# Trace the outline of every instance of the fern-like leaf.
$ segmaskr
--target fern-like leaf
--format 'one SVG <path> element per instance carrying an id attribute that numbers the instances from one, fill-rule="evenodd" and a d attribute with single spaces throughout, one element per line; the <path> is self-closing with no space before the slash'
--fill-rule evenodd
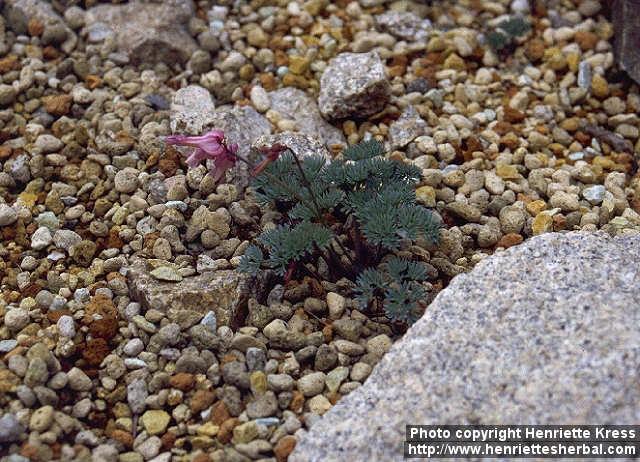
<path id="1" fill-rule="evenodd" d="M 247 247 L 244 254 L 241 258 L 237 269 L 242 272 L 255 276 L 258 272 L 263 261 L 263 254 L 259 247 L 252 244 Z"/>
<path id="2" fill-rule="evenodd" d="M 350 160 L 355 161 L 373 158 L 371 157 L 382 156 L 384 153 L 384 148 L 381 142 L 374 139 L 363 141 L 355 145 L 350 145 L 343 153 L 344 160 Z"/>
<path id="3" fill-rule="evenodd" d="M 322 249 L 326 248 L 333 238 L 333 233 L 327 228 L 308 221 L 304 221 L 293 227 L 282 225 L 271 230 L 265 231 L 258 239 L 269 251 L 268 266 L 273 267 L 278 274 L 283 275 L 286 273 L 288 266 L 292 261 L 298 261 L 310 254 L 317 248 Z"/>
<path id="4" fill-rule="evenodd" d="M 388 208 L 386 204 L 380 201 L 376 201 L 362 210 L 356 211 L 356 215 L 359 220 L 362 232 L 368 242 L 374 245 L 379 245 L 390 250 L 396 250 L 400 242 L 400 237 L 396 231 L 397 222 L 397 214 L 395 210 Z"/>
<path id="5" fill-rule="evenodd" d="M 385 295 L 384 308 L 386 316 L 390 319 L 397 322 L 403 322 L 410 325 L 419 319 L 420 315 L 419 310 L 419 302 L 427 297 L 427 291 L 419 284 L 410 282 L 404 282 L 402 283 L 393 285 L 387 289 Z"/>
<path id="6" fill-rule="evenodd" d="M 427 271 L 423 264 L 418 262 L 414 262 L 394 256 L 389 259 L 386 264 L 388 273 L 391 278 L 399 282 L 410 281 L 424 281 L 427 277 Z"/>
<path id="7" fill-rule="evenodd" d="M 372 268 L 367 268 L 360 273 L 356 280 L 355 297 L 357 302 L 362 308 L 366 308 L 370 301 L 374 298 L 376 291 L 383 289 L 386 285 L 386 280 L 381 272 Z"/>

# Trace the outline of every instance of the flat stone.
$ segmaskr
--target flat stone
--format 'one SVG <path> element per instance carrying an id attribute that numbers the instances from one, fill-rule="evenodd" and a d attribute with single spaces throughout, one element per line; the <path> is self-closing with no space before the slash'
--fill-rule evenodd
<path id="1" fill-rule="evenodd" d="M 331 60 L 321 77 L 318 104 L 320 111 L 325 118 L 334 119 L 340 119 L 352 116 L 362 118 L 380 111 L 389 99 L 391 90 L 389 82 L 386 76 L 384 66 L 378 54 L 374 52 L 367 53 L 341 53 Z"/>
<path id="2" fill-rule="evenodd" d="M 295 121 L 297 131 L 305 135 L 315 137 L 326 146 L 346 144 L 343 132 L 323 119 L 316 102 L 302 90 L 291 87 L 286 87 L 269 93 L 271 104 L 271 109 L 276 111 L 281 114 L 284 118 Z"/>
<path id="3" fill-rule="evenodd" d="M 152 276 L 144 261 L 136 260 L 129 269 L 127 276 L 131 298 L 139 302 L 147 310 L 152 308 L 164 312 L 171 310 L 178 312 L 183 311 L 205 313 L 214 310 L 218 325 L 235 326 L 241 321 L 242 306 L 246 303 L 249 292 L 247 276 L 230 270 L 214 271 L 209 271 L 202 274 L 185 278 L 179 282 L 171 282 L 159 281 Z"/>
<path id="4" fill-rule="evenodd" d="M 629 235 L 612 238 L 604 233 L 545 234 L 483 260 L 469 273 L 456 277 L 437 297 L 425 314 L 385 356 L 362 386 L 341 399 L 308 433 L 301 435 L 289 462 L 313 460 L 336 461 L 400 460 L 402 452 L 406 424 L 436 425 L 444 423 L 492 425 L 498 422 L 543 422 L 547 424 L 595 424 L 603 422 L 634 423 L 640 411 L 640 390 L 637 385 L 640 344 L 640 270 L 637 263 L 640 258 L 640 235 Z"/>
<path id="5" fill-rule="evenodd" d="M 6 340 L 1 340 L 0 343 L 0 353 L 6 353 L 14 349 L 17 345 L 17 340 L 13 339 L 8 339 Z"/>
<path id="6" fill-rule="evenodd" d="M 175 282 L 179 282 L 183 280 L 183 278 L 173 267 L 169 266 L 161 266 L 156 268 L 150 272 L 151 276 L 158 280 L 163 281 Z"/>
<path id="7" fill-rule="evenodd" d="M 158 3 L 151 3 L 135 1 L 120 5 L 104 4 L 90 8 L 86 13 L 86 25 L 88 30 L 95 29 L 97 25 L 101 30 L 104 38 L 111 34 L 115 35 L 116 42 L 120 51 L 126 53 L 133 64 L 162 62 L 169 63 L 177 61 L 182 63 L 186 62 L 198 48 L 197 43 L 188 32 L 187 25 L 189 19 L 195 15 L 195 8 L 192 0 L 171 0 Z"/>
<path id="8" fill-rule="evenodd" d="M 192 134 L 198 135 L 204 132 L 204 127 L 208 126 L 211 122 L 211 117 L 215 110 L 215 104 L 209 91 L 201 86 L 195 85 L 190 85 L 175 92 L 171 103 L 170 126 L 173 133 Z"/>

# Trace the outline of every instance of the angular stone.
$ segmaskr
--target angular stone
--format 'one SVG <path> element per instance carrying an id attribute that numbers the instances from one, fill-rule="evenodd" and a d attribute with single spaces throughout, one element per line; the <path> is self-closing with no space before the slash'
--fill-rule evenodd
<path id="1" fill-rule="evenodd" d="M 612 10 L 612 19 L 614 27 L 614 54 L 621 69 L 627 72 L 636 82 L 640 83 L 640 49 L 637 44 L 640 43 L 640 16 L 636 13 L 640 7 L 640 0 L 618 0 L 610 2 Z"/>
<path id="2" fill-rule="evenodd" d="M 391 91 L 390 84 L 386 76 L 384 66 L 378 54 L 374 52 L 367 53 L 341 53 L 330 61 L 321 78 L 318 105 L 323 116 L 330 119 L 340 119 L 352 116 L 361 118 L 375 113 L 381 110 L 389 99 Z"/>
<path id="3" fill-rule="evenodd" d="M 640 311 L 640 235 L 611 238 L 603 233 L 545 234 L 483 260 L 468 274 L 455 278 L 438 296 L 423 316 L 378 364 L 363 386 L 344 397 L 305 434 L 301 435 L 289 462 L 313 460 L 400 460 L 405 438 L 405 425 L 415 422 L 430 426 L 452 421 L 461 424 L 493 425 L 497 422 L 543 422 L 547 424 L 596 424 L 604 422 L 634 423 L 640 411 L 640 389 L 637 385 L 637 372 L 640 365 L 640 333 L 637 321 Z"/>
<path id="4" fill-rule="evenodd" d="M 173 133 L 185 133 L 198 135 L 204 132 L 204 127 L 209 125 L 211 121 L 210 119 L 215 110 L 215 105 L 208 90 L 198 85 L 191 85 L 180 89 L 174 94 L 171 105 L 170 126 Z"/>
<path id="5" fill-rule="evenodd" d="M 149 3 L 136 1 L 120 5 L 110 4 L 99 5 L 87 10 L 86 19 L 86 24 L 88 32 L 99 30 L 102 37 L 113 34 L 120 50 L 127 54 L 133 64 L 162 62 L 166 63 L 187 61 L 198 48 L 197 44 L 189 33 L 186 25 L 188 21 L 195 13 L 195 8 L 192 0 L 170 0 L 157 3 Z"/>
<path id="6" fill-rule="evenodd" d="M 179 282 L 171 282 L 159 281 L 152 276 L 144 261 L 135 260 L 127 273 L 130 296 L 141 304 L 146 309 L 154 309 L 165 312 L 171 310 L 177 312 L 182 311 L 206 313 L 214 310 L 219 325 L 236 326 L 241 322 L 249 293 L 248 281 L 247 277 L 234 271 L 227 270 L 206 272 L 202 274 L 185 278 Z"/>
<path id="7" fill-rule="evenodd" d="M 399 119 L 398 119 L 391 124 L 389 128 L 389 142 L 391 146 L 391 149 L 398 149 L 405 146 L 421 135 L 425 135 L 428 127 L 427 123 L 420 116 L 413 106 L 408 106 L 403 112 Z"/>
<path id="8" fill-rule="evenodd" d="M 291 87 L 286 87 L 269 93 L 271 104 L 271 109 L 276 111 L 281 114 L 284 118 L 293 120 L 296 124 L 296 128 L 300 133 L 318 138 L 323 143 L 327 146 L 336 145 L 346 145 L 344 136 L 341 130 L 333 126 L 323 119 L 321 114 L 315 101 L 303 91 L 299 89 Z"/>

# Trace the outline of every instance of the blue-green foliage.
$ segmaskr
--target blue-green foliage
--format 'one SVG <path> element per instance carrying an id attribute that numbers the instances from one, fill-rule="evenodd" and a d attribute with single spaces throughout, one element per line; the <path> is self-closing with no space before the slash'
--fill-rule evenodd
<path id="1" fill-rule="evenodd" d="M 523 36 L 529 31 L 531 26 L 527 20 L 520 16 L 514 16 L 499 23 L 496 29 L 487 34 L 486 40 L 489 46 L 494 50 L 498 52 L 502 51 L 511 46 L 514 42 L 515 38 Z"/>
<path id="2" fill-rule="evenodd" d="M 261 267 L 275 269 L 280 276 L 286 273 L 292 262 L 314 261 L 318 257 L 333 252 L 337 233 L 352 236 L 346 246 L 349 253 L 355 250 L 355 258 L 350 269 L 352 277 L 357 276 L 359 291 L 358 299 L 368 304 L 375 296 L 382 295 L 386 298 L 385 311 L 392 320 L 411 322 L 419 299 L 424 296 L 424 290 L 418 281 L 425 279 L 415 263 L 399 259 L 391 260 L 391 268 L 385 277 L 375 269 L 362 269 L 371 263 L 375 264 L 386 255 L 400 249 L 402 241 L 423 238 L 434 244 L 438 242 L 440 225 L 431 211 L 416 203 L 415 186 L 421 176 L 420 170 L 412 165 L 385 158 L 382 144 L 373 139 L 348 147 L 340 158 L 329 162 L 322 156 L 309 156 L 301 159 L 299 166 L 290 150 L 285 152 L 253 181 L 258 200 L 265 204 L 275 204 L 284 214 L 288 223 L 265 232 L 256 240 L 258 245 L 250 246 L 241 261 L 239 269 L 255 275 Z M 380 293 L 380 287 L 387 282 L 390 274 L 399 283 L 385 286 L 385 291 Z M 362 241 L 354 242 L 353 235 L 361 236 Z M 341 258 L 333 259 L 340 264 Z M 359 257 L 368 261 L 358 261 Z"/>
<path id="3" fill-rule="evenodd" d="M 258 238 L 258 242 L 262 244 L 268 251 L 269 256 L 266 262 L 269 267 L 275 269 L 279 275 L 284 275 L 289 264 L 299 260 L 312 253 L 317 249 L 323 249 L 327 247 L 333 238 L 333 233 L 327 228 L 321 225 L 307 221 L 303 221 L 294 226 L 282 225 L 270 230 L 266 231 Z"/>
<path id="4" fill-rule="evenodd" d="M 369 268 L 363 271 L 356 280 L 356 299 L 363 308 L 367 307 L 370 302 L 377 298 L 383 300 L 383 305 L 386 316 L 392 320 L 411 324 L 417 320 L 421 314 L 419 302 L 426 298 L 427 293 L 421 283 L 426 279 L 427 273 L 423 264 L 392 256 L 386 263 L 381 265 L 379 269 Z"/>
<path id="5" fill-rule="evenodd" d="M 262 250 L 254 244 L 250 244 L 247 248 L 238 266 L 239 271 L 253 275 L 257 275 L 264 260 Z"/>

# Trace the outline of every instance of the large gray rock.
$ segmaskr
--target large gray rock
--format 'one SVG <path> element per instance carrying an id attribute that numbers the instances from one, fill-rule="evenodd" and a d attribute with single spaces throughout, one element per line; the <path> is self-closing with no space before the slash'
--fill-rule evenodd
<path id="1" fill-rule="evenodd" d="M 227 325 L 235 328 L 240 325 L 245 314 L 247 301 L 249 294 L 248 278 L 244 275 L 230 270 L 212 271 L 182 279 L 180 282 L 168 282 L 156 279 L 151 274 L 152 269 L 142 260 L 136 260 L 129 268 L 127 277 L 131 298 L 138 302 L 146 309 L 155 309 L 165 312 L 195 312 L 205 314 L 212 310 L 215 314 L 219 325 Z"/>
<path id="2" fill-rule="evenodd" d="M 210 125 L 212 116 L 215 110 L 215 105 L 211 95 L 207 89 L 197 85 L 191 85 L 177 90 L 173 97 L 171 105 L 170 124 L 171 130 L 175 133 L 200 135 L 203 131 L 204 127 Z"/>
<path id="3" fill-rule="evenodd" d="M 170 125 L 173 133 L 179 134 L 200 135 L 212 129 L 218 129 L 223 130 L 229 143 L 237 143 L 239 147 L 238 153 L 247 159 L 252 156 L 251 145 L 262 136 L 271 134 L 272 126 L 267 119 L 250 106 L 237 107 L 227 106 L 215 107 L 210 94 L 205 88 L 195 85 L 191 85 L 177 91 L 172 99 Z M 249 175 L 247 165 L 239 161 L 233 170 L 234 182 L 240 187 L 247 186 Z M 259 160 L 256 156 L 255 161 Z"/>
<path id="4" fill-rule="evenodd" d="M 346 143 L 342 131 L 325 121 L 322 117 L 315 101 L 303 91 L 299 89 L 291 87 L 286 87 L 268 93 L 271 101 L 271 109 L 280 113 L 284 118 L 294 120 L 296 124 L 297 129 L 300 133 L 318 138 L 321 142 L 330 147 L 332 145 L 345 145 Z"/>
<path id="5" fill-rule="evenodd" d="M 405 424 L 635 424 L 640 417 L 640 388 L 637 381 L 640 361 L 640 235 L 611 238 L 607 235 L 582 233 L 552 234 L 540 236 L 480 262 L 472 272 L 457 277 L 437 297 L 425 314 L 389 352 L 377 366 L 365 384 L 344 398 L 300 439 L 289 461 L 339 461 L 402 460 Z"/>
<path id="6" fill-rule="evenodd" d="M 126 53 L 133 64 L 162 62 L 166 63 L 187 61 L 198 48 L 197 44 L 186 28 L 189 20 L 195 13 L 195 8 L 192 0 L 168 0 L 158 3 L 151 3 L 140 1 L 133 1 L 122 5 L 106 4 L 96 6 L 88 10 L 86 16 L 86 27 L 90 41 L 97 40 L 113 34 L 120 50 Z"/>
<path id="7" fill-rule="evenodd" d="M 223 106 L 219 108 L 210 116 L 207 130 L 215 128 L 223 130 L 227 139 L 232 143 L 237 143 L 239 147 L 238 153 L 246 158 L 252 158 L 255 162 L 260 159 L 252 157 L 251 148 L 252 143 L 262 136 L 270 134 L 272 129 L 271 125 L 268 120 L 254 109 L 248 106 L 238 107 Z M 242 162 L 238 162 L 234 170 L 234 182 L 238 187 L 243 188 L 249 183 L 249 174 L 247 165 Z"/>
<path id="8" fill-rule="evenodd" d="M 303 158 L 315 155 L 321 155 L 330 161 L 331 157 L 325 146 L 314 137 L 303 134 L 291 132 L 282 132 L 276 134 L 260 136 L 253 144 L 252 148 L 259 150 L 279 144 L 288 148 L 300 158 Z"/>
<path id="9" fill-rule="evenodd" d="M 612 8 L 612 18 L 615 32 L 614 37 L 614 53 L 621 69 L 627 72 L 636 82 L 640 83 L 640 49 L 637 47 L 640 42 L 640 17 L 637 13 L 640 8 L 640 0 L 614 0 L 611 2 Z"/>
<path id="10" fill-rule="evenodd" d="M 54 10 L 51 3 L 40 0 L 6 0 L 3 13 L 8 26 L 18 34 L 27 34 L 28 22 L 33 19 L 40 21 L 46 29 L 53 26 L 60 28 L 60 32 L 54 32 L 56 38 L 50 37 L 55 41 L 62 39 L 60 46 L 66 53 L 70 53 L 75 47 L 77 40 L 76 34 L 68 27 L 64 21 Z M 45 42 L 49 41 L 45 32 L 42 38 Z"/>
<path id="11" fill-rule="evenodd" d="M 365 117 L 381 110 L 389 99 L 391 91 L 389 82 L 386 75 L 384 66 L 378 54 L 374 52 L 364 53 L 349 53 L 345 52 L 338 55 L 331 60 L 321 77 L 318 104 L 320 111 L 324 117 L 331 119 L 340 119 L 350 117 Z"/>
<path id="12" fill-rule="evenodd" d="M 202 132 L 212 129 L 219 129 L 223 130 L 228 140 L 239 145 L 239 153 L 245 156 L 249 156 L 251 144 L 261 136 L 270 134 L 272 130 L 271 125 L 267 119 L 251 107 L 247 106 L 240 107 L 222 106 L 212 113 L 207 115 L 207 119 Z"/>

